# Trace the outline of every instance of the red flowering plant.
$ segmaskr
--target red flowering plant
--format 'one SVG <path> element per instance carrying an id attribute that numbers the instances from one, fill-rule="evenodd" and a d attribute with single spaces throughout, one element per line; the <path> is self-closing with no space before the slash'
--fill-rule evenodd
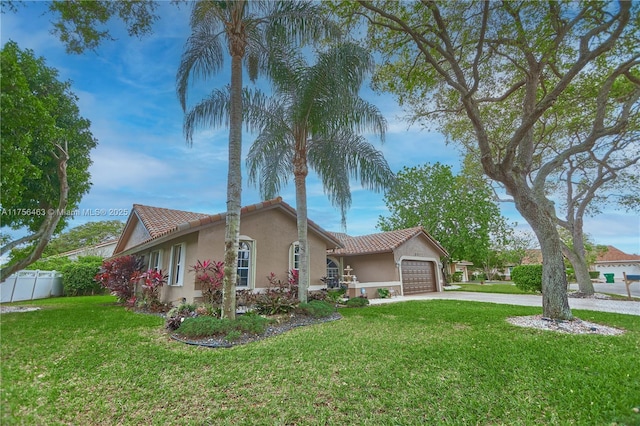
<path id="1" fill-rule="evenodd" d="M 161 270 L 149 269 L 148 271 L 141 275 L 142 281 L 141 290 L 142 288 L 142 306 L 153 311 L 161 309 L 162 305 L 160 301 L 160 292 L 163 285 L 166 284 L 168 276 L 163 274 Z"/>
<path id="2" fill-rule="evenodd" d="M 256 295 L 255 306 L 256 311 L 261 314 L 272 315 L 286 313 L 293 311 L 298 305 L 298 270 L 290 270 L 288 273 L 288 280 L 284 281 L 280 279 L 272 272 L 267 276 L 268 286 L 264 291 Z"/>
<path id="3" fill-rule="evenodd" d="M 200 285 L 205 303 L 209 304 L 215 307 L 219 307 L 222 302 L 222 288 L 224 272 L 224 262 L 213 261 L 209 260 L 202 261 L 198 260 L 196 264 L 190 267 L 190 271 L 195 272 L 195 281 L 197 285 Z"/>
<path id="4" fill-rule="evenodd" d="M 99 273 L 95 276 L 94 280 L 99 283 L 117 297 L 120 303 L 131 304 L 135 304 L 136 299 L 135 294 L 135 286 L 141 277 L 143 269 L 143 258 L 135 255 L 128 255 L 112 259 L 103 261 Z"/>

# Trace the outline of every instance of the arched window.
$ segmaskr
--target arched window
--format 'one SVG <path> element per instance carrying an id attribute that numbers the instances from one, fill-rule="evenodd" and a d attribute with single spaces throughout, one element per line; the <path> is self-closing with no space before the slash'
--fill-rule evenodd
<path id="1" fill-rule="evenodd" d="M 251 243 L 247 241 L 240 241 L 239 245 L 237 267 L 237 287 L 244 288 L 250 288 L 251 266 Z"/>
<path id="2" fill-rule="evenodd" d="M 327 279 L 326 283 L 328 288 L 334 288 L 339 286 L 339 266 L 337 262 L 333 259 L 327 258 L 326 261 L 326 275 Z"/>

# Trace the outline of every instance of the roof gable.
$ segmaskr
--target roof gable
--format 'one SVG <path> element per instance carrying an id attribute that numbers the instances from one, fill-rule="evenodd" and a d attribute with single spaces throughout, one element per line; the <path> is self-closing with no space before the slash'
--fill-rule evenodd
<path id="1" fill-rule="evenodd" d="M 417 236 L 422 235 L 446 256 L 449 253 L 432 237 L 421 227 L 410 228 L 353 237 L 343 233 L 332 233 L 342 244 L 344 248 L 338 248 L 332 251 L 332 254 L 341 255 L 357 255 L 392 252 L 404 243 Z"/>

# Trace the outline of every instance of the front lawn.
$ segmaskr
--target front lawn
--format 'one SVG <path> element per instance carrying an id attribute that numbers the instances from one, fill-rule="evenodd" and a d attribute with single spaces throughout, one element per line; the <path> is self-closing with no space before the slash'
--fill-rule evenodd
<path id="1" fill-rule="evenodd" d="M 635 316 L 573 310 L 580 319 L 627 329 L 622 336 L 568 335 L 513 326 L 504 321 L 508 316 L 540 314 L 540 308 L 441 300 L 408 302 L 341 310 L 342 320 L 294 329 L 276 337 L 228 349 L 210 349 L 184 345 L 169 339 L 163 329 L 163 318 L 129 312 L 113 303 L 113 298 L 100 296 L 37 301 L 42 311 L 1 314 L 1 424 L 152 424 L 333 425 L 356 424 L 389 425 L 453 424 L 529 425 L 536 424 L 639 424 L 640 384 L 637 371 L 640 324 Z"/>

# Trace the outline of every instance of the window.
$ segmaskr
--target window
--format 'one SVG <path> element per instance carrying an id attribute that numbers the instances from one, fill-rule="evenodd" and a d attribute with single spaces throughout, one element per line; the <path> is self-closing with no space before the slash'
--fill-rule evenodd
<path id="1" fill-rule="evenodd" d="M 328 258 L 326 260 L 326 278 L 327 278 L 326 282 L 328 288 L 334 288 L 339 286 L 339 267 L 337 262 L 332 259 Z"/>
<path id="2" fill-rule="evenodd" d="M 332 260 L 334 259 L 327 258 L 326 262 L 327 264 L 326 276 L 329 278 L 339 278 L 339 267 L 336 261 Z"/>
<path id="3" fill-rule="evenodd" d="M 162 267 L 162 263 L 161 252 L 160 250 L 150 252 L 150 256 L 148 268 L 151 270 L 159 271 Z"/>
<path id="4" fill-rule="evenodd" d="M 289 265 L 289 269 L 298 270 L 299 270 L 300 262 L 300 249 L 299 242 L 295 242 L 290 246 Z"/>
<path id="5" fill-rule="evenodd" d="M 179 286 L 183 285 L 183 281 L 186 246 L 184 242 L 180 244 L 174 245 L 171 249 L 171 256 L 169 278 L 169 285 Z"/>
<path id="6" fill-rule="evenodd" d="M 251 266 L 251 243 L 247 241 L 240 241 L 239 245 L 237 267 L 237 287 L 246 288 L 250 288 Z"/>

